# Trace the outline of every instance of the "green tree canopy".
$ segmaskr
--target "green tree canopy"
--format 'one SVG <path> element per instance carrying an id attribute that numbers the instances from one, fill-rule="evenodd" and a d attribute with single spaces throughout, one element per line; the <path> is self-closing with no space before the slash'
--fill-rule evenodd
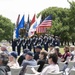
<path id="1" fill-rule="evenodd" d="M 52 27 L 49 29 L 48 30 L 50 34 L 57 35 L 61 37 L 63 39 L 61 40 L 66 40 L 67 39 L 68 40 L 72 37 L 68 36 L 70 35 L 69 32 L 69 21 L 68 23 L 69 17 L 69 12 L 70 10 L 66 8 L 50 7 L 40 12 L 38 15 L 42 14 L 42 20 L 46 19 L 44 18 L 46 17 L 51 14 L 52 14 Z"/>
<path id="2" fill-rule="evenodd" d="M 0 16 L 0 40 L 5 40 L 3 39 L 8 40 L 12 38 L 14 25 L 9 19 L 4 17 L 1 15 Z"/>
<path id="3" fill-rule="evenodd" d="M 72 40 L 74 40 L 75 42 L 75 2 L 73 1 L 71 2 L 67 1 L 70 3 L 70 7 L 69 16 L 69 24 L 70 30 L 70 34 L 72 38 Z"/>

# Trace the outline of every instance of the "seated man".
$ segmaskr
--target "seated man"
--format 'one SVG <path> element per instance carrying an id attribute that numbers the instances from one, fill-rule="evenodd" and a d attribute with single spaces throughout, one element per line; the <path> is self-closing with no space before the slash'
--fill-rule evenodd
<path id="1" fill-rule="evenodd" d="M 28 65 L 32 66 L 36 66 L 37 64 L 36 60 L 32 59 L 34 58 L 34 54 L 30 51 L 29 50 L 25 56 L 25 61 L 24 59 L 21 66 L 23 66 L 22 71 L 21 69 L 20 75 L 24 75 L 25 74 L 26 66 Z"/>
<path id="2" fill-rule="evenodd" d="M 9 53 L 6 46 L 5 45 L 1 45 L 1 51 L 6 54 L 9 55 Z"/>
<path id="3" fill-rule="evenodd" d="M 8 55 L 4 53 L 0 53 L 0 75 L 8 75 L 8 72 L 10 72 L 10 68 L 7 64 L 9 59 L 8 60 Z"/>
<path id="4" fill-rule="evenodd" d="M 24 49 L 23 53 L 18 59 L 19 66 L 21 66 L 22 63 L 25 58 L 26 53 L 31 50 L 27 49 Z"/>

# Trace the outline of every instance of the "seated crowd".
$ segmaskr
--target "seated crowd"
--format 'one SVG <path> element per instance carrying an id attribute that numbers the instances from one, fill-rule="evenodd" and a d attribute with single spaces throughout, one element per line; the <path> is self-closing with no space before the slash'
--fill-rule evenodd
<path id="1" fill-rule="evenodd" d="M 62 71 L 64 72 L 68 67 L 68 62 L 71 61 L 75 62 L 75 46 L 71 45 L 72 46 L 64 46 L 64 54 L 61 54 L 60 52 L 60 48 L 57 46 L 55 47 L 52 45 L 51 44 L 48 51 L 44 50 L 42 50 L 42 46 L 39 45 L 35 47 L 35 53 L 33 53 L 33 51 L 28 50 L 30 49 L 24 49 L 22 54 L 19 56 L 18 55 L 15 51 L 9 52 L 6 47 L 5 45 L 2 45 L 0 49 L 0 53 L 1 51 L 0 56 L 0 75 L 8 75 L 8 72 L 11 71 L 11 68 L 15 68 L 22 67 L 21 71 L 20 71 L 19 75 L 25 75 L 27 69 L 26 68 L 28 65 L 31 66 L 41 65 L 37 68 L 39 69 L 35 72 L 41 75 L 46 75 L 50 72 L 51 73 L 58 73 L 58 72 Z M 63 62 L 65 63 L 64 66 L 61 67 L 63 67 L 62 70 L 60 70 L 59 63 L 59 62 Z M 45 64 L 48 64 L 48 66 L 44 67 Z M 73 67 L 75 66 L 74 64 Z"/>

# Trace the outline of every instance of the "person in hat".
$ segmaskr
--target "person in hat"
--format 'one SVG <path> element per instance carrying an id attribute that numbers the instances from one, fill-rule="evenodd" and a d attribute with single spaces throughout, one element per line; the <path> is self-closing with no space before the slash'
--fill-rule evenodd
<path id="1" fill-rule="evenodd" d="M 9 61 L 8 65 L 11 67 L 19 67 L 19 65 L 17 61 L 17 58 L 18 54 L 14 51 L 10 53 L 9 57 Z"/>
<path id="2" fill-rule="evenodd" d="M 28 51 L 31 51 L 29 49 L 25 49 L 24 48 L 23 53 L 18 59 L 19 66 L 21 66 L 22 63 L 25 58 L 25 54 L 26 55 Z"/>
<path id="3" fill-rule="evenodd" d="M 34 53 L 30 51 L 29 50 L 25 56 L 25 61 L 24 59 L 21 66 L 23 66 L 22 71 L 21 69 L 20 75 L 24 75 L 25 74 L 26 66 L 28 65 L 32 66 L 36 66 L 37 64 L 36 60 L 34 58 Z"/>
<path id="4" fill-rule="evenodd" d="M 42 47 L 40 45 L 35 47 L 35 51 L 36 53 L 34 55 L 34 59 L 37 60 L 39 59 L 39 55 L 41 50 L 42 50 Z"/>

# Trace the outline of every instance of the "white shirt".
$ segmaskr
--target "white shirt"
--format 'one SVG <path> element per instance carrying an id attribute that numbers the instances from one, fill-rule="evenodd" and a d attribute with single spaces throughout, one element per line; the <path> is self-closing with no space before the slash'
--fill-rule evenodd
<path id="1" fill-rule="evenodd" d="M 75 55 L 75 50 L 70 53 L 74 55 Z"/>
<path id="2" fill-rule="evenodd" d="M 15 64 L 14 62 L 9 62 L 8 65 L 9 66 L 13 68 L 18 68 L 19 66 L 18 62 L 16 60 Z"/>
<path id="3" fill-rule="evenodd" d="M 41 75 L 47 75 L 47 73 L 53 73 L 51 72 L 56 73 L 60 72 L 59 71 L 59 66 L 56 64 L 52 64 L 43 69 L 43 72 L 42 70 Z"/>

